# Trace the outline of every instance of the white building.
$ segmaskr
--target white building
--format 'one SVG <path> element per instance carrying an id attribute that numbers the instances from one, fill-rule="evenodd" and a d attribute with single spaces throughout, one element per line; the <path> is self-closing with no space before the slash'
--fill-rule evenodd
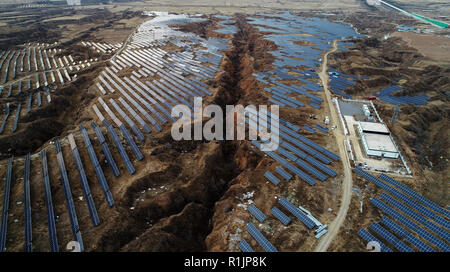
<path id="1" fill-rule="evenodd" d="M 381 123 L 365 122 L 358 122 L 358 130 L 365 152 L 367 156 L 371 156 L 388 158 L 397 159 L 399 156 L 399 152 L 386 125 Z"/>

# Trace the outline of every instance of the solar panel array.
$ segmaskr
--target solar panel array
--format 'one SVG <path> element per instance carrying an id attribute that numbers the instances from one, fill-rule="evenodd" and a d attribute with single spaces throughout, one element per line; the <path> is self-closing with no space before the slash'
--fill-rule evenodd
<path id="1" fill-rule="evenodd" d="M 238 243 L 238 247 L 244 252 L 254 252 L 254 249 L 250 246 L 246 240 L 242 240 Z"/>
<path id="2" fill-rule="evenodd" d="M 391 252 L 393 251 L 381 242 L 381 241 L 371 234 L 364 229 L 361 229 L 358 233 L 359 236 L 363 239 L 368 242 L 370 242 L 374 241 L 379 243 L 382 252 Z"/>
<path id="3" fill-rule="evenodd" d="M 278 203 L 282 205 L 285 208 L 292 214 L 296 217 L 310 229 L 311 229 L 316 226 L 314 222 L 309 218 L 298 208 L 286 199 L 283 197 L 281 197 L 278 201 Z"/>
<path id="4" fill-rule="evenodd" d="M 259 244 L 266 252 L 277 252 L 277 250 L 264 236 L 253 224 L 249 222 L 246 226 L 246 229 L 249 233 Z"/>
<path id="5" fill-rule="evenodd" d="M 385 216 L 381 218 L 381 223 L 390 229 L 395 233 L 406 240 L 413 245 L 418 249 L 423 252 L 436 252 L 432 248 L 422 241 L 403 228 L 392 220 Z"/>
<path id="6" fill-rule="evenodd" d="M 266 171 L 264 175 L 267 179 L 268 179 L 276 186 L 280 183 L 280 179 L 270 172 L 270 171 Z"/>
<path id="7" fill-rule="evenodd" d="M 102 150 L 106 157 L 107 162 L 116 177 L 120 176 L 120 172 L 112 155 L 105 139 L 102 132 L 95 122 L 92 122 L 91 125 L 95 132 L 97 136 L 97 138 L 102 147 Z"/>
<path id="8" fill-rule="evenodd" d="M 260 223 L 264 222 L 266 218 L 267 218 L 265 214 L 260 211 L 254 204 L 250 204 L 248 208 L 248 210 Z"/>
<path id="9" fill-rule="evenodd" d="M 82 161 L 80 157 L 79 153 L 73 134 L 69 134 L 69 142 L 71 146 L 72 154 L 75 160 L 75 164 L 78 172 L 79 177 L 81 181 L 82 189 L 84 194 L 93 225 L 97 226 L 100 222 L 93 198 L 90 189 L 89 184 L 87 179 Z"/>
<path id="10" fill-rule="evenodd" d="M 281 167 L 277 167 L 276 170 L 276 172 L 282 176 L 284 178 L 289 181 L 292 177 L 292 175 L 290 174 L 285 170 Z"/>
<path id="11" fill-rule="evenodd" d="M 371 198 L 371 203 L 402 224 L 406 227 L 420 236 L 441 250 L 446 252 L 450 250 L 450 246 L 446 242 L 450 237 L 447 231 L 433 223 L 429 218 L 425 217 L 425 214 L 431 214 L 426 212 L 424 207 L 420 208 L 418 204 L 404 194 L 374 176 L 370 175 L 365 171 L 358 167 L 353 170 L 389 193 L 383 192 L 381 195 L 381 199 L 387 202 L 389 205 L 376 198 Z M 416 193 L 410 189 L 384 174 L 382 177 L 386 180 L 390 180 L 391 184 L 395 185 L 398 187 L 406 187 L 410 193 L 412 192 Z M 438 237 L 432 234 L 427 230 L 424 227 L 435 233 Z M 421 215 L 410 208 L 411 207 L 422 213 Z M 416 240 L 414 243 L 419 244 Z M 406 205 L 399 201 L 403 201 Z M 394 209 L 398 209 L 401 213 Z M 390 196 L 389 194 L 393 195 L 394 197 Z M 435 216 L 431 218 L 437 218 Z M 444 221 L 446 220 L 440 217 Z M 445 239 L 443 241 L 439 239 Z M 420 247 L 424 247 L 421 244 Z"/>
<path id="12" fill-rule="evenodd" d="M 65 195 L 67 208 L 69 215 L 70 223 L 71 221 L 72 232 L 74 235 L 74 239 L 79 243 L 81 252 L 85 250 L 84 249 L 81 233 L 79 228 L 78 221 L 73 200 L 66 169 L 59 140 L 55 140 L 54 144 L 56 149 L 58 164 L 63 186 L 63 190 Z"/>
<path id="13" fill-rule="evenodd" d="M 374 93 L 373 95 L 378 97 L 382 100 L 389 103 L 396 105 L 404 105 L 404 104 L 420 106 L 423 105 L 427 105 L 429 97 L 425 95 L 421 94 L 414 96 L 401 96 L 393 95 L 393 93 L 398 91 L 402 88 L 396 85 L 392 85 L 381 89 L 379 93 Z"/>
<path id="14" fill-rule="evenodd" d="M 28 252 L 32 252 L 32 224 L 31 209 L 30 176 L 30 166 L 31 162 L 30 158 L 30 154 L 29 152 L 26 156 L 25 160 L 24 175 L 24 207 L 25 213 L 24 211 L 25 223 L 25 250 Z"/>
<path id="15" fill-rule="evenodd" d="M 85 145 L 88 151 L 89 156 L 102 190 L 106 200 L 109 207 L 112 207 L 114 204 L 114 200 L 109 188 L 109 186 L 107 182 L 100 164 L 98 160 L 94 149 L 89 138 L 89 136 L 85 128 L 81 125 L 79 127 L 82 133 L 84 139 Z"/>
<path id="16" fill-rule="evenodd" d="M 276 207 L 273 207 L 271 210 L 272 215 L 273 215 L 284 225 L 288 225 L 290 223 L 291 219 L 289 217 Z"/>
<path id="17" fill-rule="evenodd" d="M 382 238 L 390 243 L 401 252 L 414 252 L 414 250 L 413 250 L 402 242 L 396 237 L 384 228 L 378 224 L 374 222 L 369 227 L 370 229 L 382 237 Z"/>
<path id="18" fill-rule="evenodd" d="M 50 181 L 49 178 L 47 158 L 45 149 L 41 150 L 42 172 L 42 178 L 44 186 L 45 199 L 46 205 L 48 224 L 50 246 L 51 252 L 59 252 L 58 241 L 56 231 L 55 217 L 54 212 L 52 200 Z"/>
<path id="19" fill-rule="evenodd" d="M 9 203 L 10 200 L 11 186 L 12 166 L 14 158 L 12 157 L 11 157 L 8 162 L 7 170 L 5 180 L 5 185 L 2 210 L 2 219 L 0 229 L 0 252 L 4 252 L 6 249 L 6 241 L 7 227 Z"/>
<path id="20" fill-rule="evenodd" d="M 439 206 L 411 189 L 385 174 L 380 174 L 380 178 L 388 182 L 395 187 L 396 187 L 415 200 L 421 203 L 426 206 L 430 209 L 436 212 L 445 216 L 445 217 L 450 218 L 450 211 Z M 426 209 L 422 209 L 420 205 L 416 204 L 412 206 L 425 214 L 433 219 L 438 220 L 442 222 L 445 227 L 450 228 L 449 222 L 444 219 L 447 222 L 443 222 L 442 219 L 440 220 L 437 215 L 433 215 L 433 213 L 428 213 Z"/>

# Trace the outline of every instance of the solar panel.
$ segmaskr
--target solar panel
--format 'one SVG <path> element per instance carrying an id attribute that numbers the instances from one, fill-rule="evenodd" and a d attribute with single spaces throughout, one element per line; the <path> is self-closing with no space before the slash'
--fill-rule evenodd
<path id="1" fill-rule="evenodd" d="M 247 241 L 243 239 L 244 240 L 242 240 L 238 243 L 238 247 L 244 252 L 254 252 L 254 249 L 249 245 Z"/>
<path id="2" fill-rule="evenodd" d="M 121 131 L 124 137 L 127 141 L 136 157 L 138 160 L 142 160 L 144 157 L 137 146 L 133 139 L 124 125 L 122 124 L 119 128 Z"/>
<path id="3" fill-rule="evenodd" d="M 10 112 L 10 110 L 9 103 L 6 103 L 5 108 L 5 116 L 2 122 L 2 124 L 0 128 L 0 135 L 3 132 L 6 124 L 6 122 L 9 116 Z"/>
<path id="4" fill-rule="evenodd" d="M 251 222 L 249 222 L 246 227 L 246 229 L 252 236 L 260 245 L 266 252 L 277 252 L 277 250 L 263 235 Z"/>
<path id="5" fill-rule="evenodd" d="M 274 175 L 270 172 L 268 171 L 266 171 L 264 175 L 267 179 L 269 179 L 276 187 L 280 182 L 280 180 Z"/>
<path id="6" fill-rule="evenodd" d="M 414 252 L 414 250 L 413 250 L 402 242 L 396 237 L 384 228 L 374 221 L 369 227 L 371 230 L 375 232 L 379 235 L 384 239 L 390 243 L 401 252 Z"/>
<path id="7" fill-rule="evenodd" d="M 100 222 L 93 198 L 91 194 L 90 188 L 79 153 L 73 134 L 69 134 L 68 139 L 69 137 L 69 143 L 71 147 L 73 157 L 74 157 L 77 170 L 79 176 L 81 181 L 82 189 L 86 199 L 86 201 L 93 225 L 97 226 Z"/>
<path id="8" fill-rule="evenodd" d="M 331 176 L 331 177 L 335 177 L 337 174 L 334 170 L 330 168 L 318 161 L 312 157 L 311 156 L 307 156 L 305 159 L 306 161 L 310 163 L 317 168 L 323 172 Z"/>
<path id="9" fill-rule="evenodd" d="M 114 203 L 114 200 L 111 193 L 107 182 L 102 169 L 99 163 L 93 147 L 90 140 L 87 132 L 85 128 L 81 125 L 79 125 L 79 127 L 82 133 L 84 139 L 85 145 L 88 151 L 88 154 L 90 158 L 92 165 L 96 173 L 97 178 L 99 182 L 104 195 L 106 199 L 107 203 L 109 207 L 112 207 Z"/>
<path id="10" fill-rule="evenodd" d="M 392 252 L 392 250 L 385 245 L 379 240 L 376 238 L 371 234 L 364 229 L 361 229 L 358 233 L 359 236 L 363 239 L 368 242 L 372 242 L 373 241 L 378 242 L 381 248 L 382 252 Z"/>
<path id="11" fill-rule="evenodd" d="M 310 229 L 312 229 L 314 226 L 315 228 L 315 223 L 309 218 L 298 208 L 286 199 L 283 197 L 281 197 L 278 201 L 279 203 L 296 217 L 302 222 Z"/>
<path id="12" fill-rule="evenodd" d="M 63 190 L 65 195 L 67 208 L 68 210 L 70 222 L 71 222 L 72 232 L 76 241 L 80 244 L 81 251 L 85 251 L 84 250 L 83 242 L 81 238 L 81 233 L 79 228 L 78 221 L 74 204 L 72 195 L 66 170 L 62 152 L 59 140 L 55 140 L 54 145 L 55 145 L 58 163 L 58 167 L 60 172 L 63 186 Z"/>
<path id="13" fill-rule="evenodd" d="M 425 198 L 411 189 L 395 180 L 392 178 L 384 174 L 383 174 L 379 177 L 390 183 L 404 192 L 410 196 L 414 199 L 422 203 L 426 206 L 435 211 L 447 217 L 448 218 L 450 218 L 450 211 L 447 210 L 441 207 L 429 200 Z"/>
<path id="14" fill-rule="evenodd" d="M 144 140 L 144 136 L 136 125 L 128 116 L 117 104 L 112 98 L 109 100 L 110 102 L 116 110 L 118 112 L 131 128 L 133 132 L 134 132 L 138 139 L 138 140 L 142 141 Z"/>
<path id="15" fill-rule="evenodd" d="M 105 154 L 106 158 L 106 159 L 112 170 L 114 175 L 117 177 L 121 174 L 112 155 L 105 139 L 102 132 L 95 122 L 92 122 L 91 125 L 96 133 L 98 139 L 102 147 L 103 153 Z"/>
<path id="16" fill-rule="evenodd" d="M 280 107 L 284 107 L 287 105 L 278 100 L 273 97 L 272 97 L 268 99 L 268 102 L 270 102 L 274 104 L 279 105 Z"/>
<path id="17" fill-rule="evenodd" d="M 42 178 L 44 186 L 45 199 L 47 214 L 48 225 L 49 235 L 50 247 L 52 252 L 59 252 L 56 230 L 55 218 L 52 201 L 51 189 L 48 172 L 48 166 L 46 152 L 44 148 L 41 152 L 42 170 Z"/>
<path id="18" fill-rule="evenodd" d="M 325 133 L 328 133 L 328 128 L 322 126 L 318 124 L 316 124 L 315 127 L 321 131 Z"/>
<path id="19" fill-rule="evenodd" d="M 450 237 L 450 234 L 446 231 L 436 225 L 417 213 L 413 211 L 398 201 L 383 192 L 380 197 L 387 202 L 392 206 L 398 209 L 407 215 L 428 228 L 432 231 L 446 240 L 449 241 Z"/>
<path id="20" fill-rule="evenodd" d="M 25 223 L 25 248 L 27 252 L 32 252 L 32 226 L 31 207 L 30 184 L 30 154 L 29 152 L 26 156 L 25 160 L 24 179 L 24 207 L 25 213 L 24 211 Z"/>
<path id="21" fill-rule="evenodd" d="M 295 166 L 279 156 L 275 153 L 270 151 L 265 152 L 265 153 L 281 164 L 286 168 L 288 169 L 298 176 L 303 180 L 312 186 L 315 185 L 316 181 L 311 177 L 299 169 Z"/>
<path id="22" fill-rule="evenodd" d="M 284 178 L 289 181 L 292 177 L 292 175 L 290 174 L 285 170 L 281 167 L 277 167 L 276 170 L 276 172 L 282 176 Z"/>
<path id="23" fill-rule="evenodd" d="M 287 225 L 290 223 L 291 219 L 289 217 L 276 207 L 273 207 L 271 210 L 272 215 L 274 215 L 282 224 Z"/>
<path id="24" fill-rule="evenodd" d="M 20 102 L 17 106 L 16 114 L 12 129 L 12 132 L 15 132 L 17 130 L 17 126 L 20 116 L 21 106 Z"/>
<path id="25" fill-rule="evenodd" d="M 116 147 L 119 151 L 119 155 L 120 154 L 127 169 L 130 174 L 134 174 L 135 170 L 125 150 L 125 149 L 119 139 L 119 138 L 114 129 L 106 120 L 103 120 L 103 124 L 107 127 L 109 134 L 111 137 Z"/>
<path id="26" fill-rule="evenodd" d="M 297 164 L 301 167 L 308 172 L 313 175 L 320 180 L 323 181 L 327 178 L 327 176 L 317 170 L 306 162 L 299 158 L 294 162 Z"/>
<path id="27" fill-rule="evenodd" d="M 311 133 L 315 133 L 315 131 L 312 127 L 305 125 L 303 128 L 307 131 Z"/>
<path id="28" fill-rule="evenodd" d="M 429 214 L 429 211 L 424 208 L 410 199 L 399 191 L 361 169 L 357 166 L 354 171 L 375 184 L 401 200 L 417 210 L 422 212 L 425 214 Z M 419 222 L 431 229 L 431 230 L 447 240 L 449 238 L 449 234 L 444 230 L 428 220 L 421 215 L 413 211 L 409 208 L 392 198 L 387 195 L 383 195 L 386 201 L 388 201 L 394 206 L 400 209 L 408 215 Z M 441 220 L 439 220 L 440 217 L 435 216 L 431 213 L 432 217 L 431 218 L 441 222 L 444 226 L 447 222 L 441 218 Z"/>
<path id="29" fill-rule="evenodd" d="M 6 242 L 7 226 L 8 216 L 9 202 L 11 190 L 11 185 L 12 167 L 14 159 L 14 157 L 11 157 L 8 162 L 4 191 L 3 203 L 2 212 L 2 219 L 0 229 L 0 252 L 2 252 L 6 251 Z"/>
<path id="30" fill-rule="evenodd" d="M 265 221 L 266 217 L 266 215 L 259 210 L 254 204 L 250 204 L 249 208 L 248 206 L 248 211 L 261 223 Z"/>
<path id="31" fill-rule="evenodd" d="M 387 214 L 396 219 L 404 225 L 424 238 L 428 241 L 436 246 L 440 249 L 446 252 L 450 251 L 450 247 L 446 244 L 413 222 L 384 203 L 377 198 L 373 198 L 369 201 L 378 208 L 385 212 Z"/>
<path id="32" fill-rule="evenodd" d="M 125 100 L 121 97 L 118 99 L 119 101 L 131 115 L 134 119 L 138 121 L 138 122 L 143 128 L 146 133 L 150 133 L 151 131 L 150 127 L 148 125 L 136 112 L 133 108 L 131 108 L 129 104 L 125 102 Z"/>
<path id="33" fill-rule="evenodd" d="M 390 219 L 388 217 L 384 216 L 381 220 L 382 224 L 389 228 L 401 237 L 404 238 L 410 243 L 423 252 L 435 252 L 435 250 L 434 250 L 422 241 L 414 236 L 406 230 Z"/>

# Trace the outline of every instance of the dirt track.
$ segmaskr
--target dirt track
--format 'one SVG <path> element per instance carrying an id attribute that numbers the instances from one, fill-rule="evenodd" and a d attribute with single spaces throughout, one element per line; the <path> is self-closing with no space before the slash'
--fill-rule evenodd
<path id="1" fill-rule="evenodd" d="M 328 227 L 328 231 L 326 235 L 321 238 L 314 251 L 319 252 L 323 252 L 327 251 L 328 247 L 335 237 L 344 221 L 351 202 L 352 192 L 352 173 L 350 164 L 344 144 L 345 136 L 341 130 L 335 129 L 333 133 L 336 139 L 342 163 L 343 164 L 344 176 L 342 189 L 343 189 L 340 208 L 336 217 Z M 321 79 L 326 96 L 327 103 L 330 109 L 332 123 L 338 126 L 339 122 L 339 118 L 335 108 L 331 99 L 331 95 L 328 86 L 327 58 L 329 54 L 337 50 L 337 42 L 333 41 L 333 49 L 325 54 L 323 58 L 322 70 L 319 74 L 320 79 Z"/>

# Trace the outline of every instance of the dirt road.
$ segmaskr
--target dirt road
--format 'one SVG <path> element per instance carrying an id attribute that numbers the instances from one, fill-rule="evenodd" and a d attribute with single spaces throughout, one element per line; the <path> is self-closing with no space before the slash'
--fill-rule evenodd
<path id="1" fill-rule="evenodd" d="M 352 171 L 346 150 L 344 141 L 346 137 L 343 132 L 342 128 L 333 130 L 334 135 L 339 149 L 339 153 L 343 167 L 344 173 L 344 177 L 342 185 L 342 194 L 340 208 L 336 217 L 328 226 L 328 232 L 320 240 L 314 251 L 317 252 L 325 252 L 337 234 L 345 219 L 351 201 L 352 191 Z M 326 97 L 327 102 L 330 110 L 331 118 L 332 123 L 338 127 L 341 127 L 337 110 L 334 106 L 330 92 L 328 88 L 328 83 L 327 60 L 329 54 L 337 50 L 337 42 L 333 41 L 333 49 L 325 54 L 323 58 L 322 69 L 319 75 L 322 82 Z"/>

